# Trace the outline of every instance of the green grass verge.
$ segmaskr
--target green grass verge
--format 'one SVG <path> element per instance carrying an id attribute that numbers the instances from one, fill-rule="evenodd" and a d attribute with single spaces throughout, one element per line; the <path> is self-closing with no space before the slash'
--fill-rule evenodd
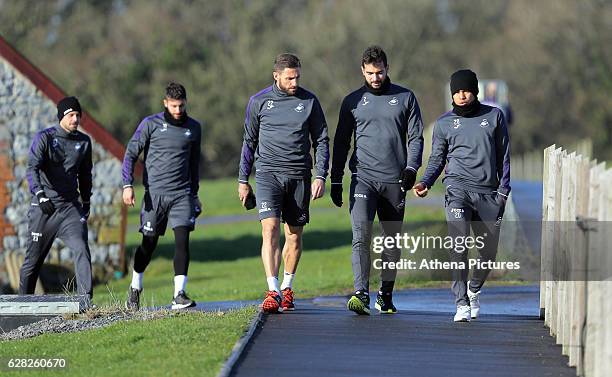
<path id="1" fill-rule="evenodd" d="M 229 224 L 199 226 L 191 235 L 190 241 L 191 257 L 188 288 L 190 296 L 197 301 L 234 300 L 247 300 L 260 299 L 267 288 L 260 254 L 261 238 L 259 221 L 249 221 Z M 344 294 L 352 291 L 351 244 L 351 226 L 346 205 L 342 208 L 330 208 L 324 211 L 313 211 L 310 224 L 305 227 L 303 239 L 304 251 L 299 266 L 295 283 L 297 297 L 302 298 L 328 294 Z M 145 272 L 143 302 L 147 305 L 167 305 L 172 299 L 174 241 L 172 232 L 168 230 L 167 235 L 161 238 L 153 260 Z M 109 304 L 116 300 L 124 300 L 131 278 L 129 274 L 125 278 L 109 282 L 106 286 L 98 286 L 95 291 L 95 301 L 99 304 Z M 443 209 L 407 208 L 406 221 L 410 225 L 443 219 Z M 397 287 L 435 285 L 440 282 L 425 282 L 402 276 Z M 130 248 L 140 243 L 140 233 L 129 232 L 127 242 Z M 325 198 L 320 201 L 330 200 Z"/>
<path id="2" fill-rule="evenodd" d="M 215 313 L 181 313 L 172 317 L 145 321 L 136 320 L 119 322 L 104 328 L 82 332 L 61 334 L 49 334 L 30 339 L 0 343 L 0 356 L 5 363 L 8 358 L 65 358 L 67 365 L 66 369 L 44 370 L 21 370 L 13 372 L 2 369 L 2 375 L 29 376 L 48 375 L 73 376 L 215 376 L 230 353 L 234 344 L 243 334 L 256 312 L 256 308 L 246 308 L 239 310 Z"/>

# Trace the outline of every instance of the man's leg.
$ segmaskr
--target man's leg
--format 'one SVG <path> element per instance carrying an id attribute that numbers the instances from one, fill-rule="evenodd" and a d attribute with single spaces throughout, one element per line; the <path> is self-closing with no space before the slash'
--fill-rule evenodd
<path id="1" fill-rule="evenodd" d="M 284 228 L 285 241 L 282 252 L 285 274 L 295 275 L 302 251 L 302 242 L 303 226 L 293 226 L 285 223 Z M 283 285 L 280 289 L 283 289 L 287 287 Z"/>
<path id="2" fill-rule="evenodd" d="M 189 248 L 189 233 L 195 229 L 195 202 L 193 197 L 189 194 L 180 194 L 166 199 L 169 216 L 168 217 L 174 233 L 175 238 L 174 271 L 174 289 L 172 309 L 180 309 L 195 306 L 196 302 L 189 298 L 186 293 L 187 277 L 190 257 Z"/>
<path id="3" fill-rule="evenodd" d="M 281 260 L 281 252 L 279 244 L 280 234 L 280 219 L 277 217 L 272 217 L 261 220 L 262 230 L 262 243 L 261 254 L 265 272 L 267 279 L 274 278 L 278 280 L 278 276 Z M 269 285 L 269 290 L 276 290 L 280 292 L 278 286 L 275 288 Z"/>
<path id="4" fill-rule="evenodd" d="M 283 311 L 282 300 L 282 296 L 279 285 L 278 276 L 281 260 L 281 251 L 279 246 L 280 230 L 280 219 L 276 217 L 261 219 L 262 231 L 262 243 L 261 254 L 267 281 L 268 289 L 266 296 L 261 305 L 262 311 L 270 313 L 277 313 Z"/>
<path id="5" fill-rule="evenodd" d="M 261 255 L 268 287 L 268 291 L 264 300 L 261 306 L 264 311 L 274 313 L 282 311 L 282 298 L 278 281 L 278 276 L 281 260 L 281 252 L 279 244 L 280 234 L 280 224 L 281 210 L 283 199 L 283 187 L 277 176 L 270 173 L 256 172 L 256 198 L 258 213 L 262 228 L 262 240 Z"/>
<path id="6" fill-rule="evenodd" d="M 497 252 L 500 233 L 501 222 L 503 215 L 505 204 L 494 194 L 478 194 L 474 193 L 474 203 L 477 212 L 473 224 L 474 233 L 476 237 L 482 237 L 484 243 L 483 247 L 478 249 L 480 262 L 495 261 Z M 488 268 L 475 268 L 469 286 L 470 292 L 475 293 L 480 291 L 490 271 Z"/>
<path id="7" fill-rule="evenodd" d="M 383 184 L 381 195 L 378 202 L 377 214 L 382 228 L 382 236 L 394 238 L 401 233 L 402 229 L 405 206 L 405 198 L 406 194 L 401 189 L 401 184 Z M 389 248 L 384 248 L 382 254 L 383 269 L 381 271 L 381 286 L 377 296 L 375 307 L 382 313 L 392 314 L 397 312 L 392 300 L 392 294 L 397 273 L 397 268 L 388 268 L 389 263 L 397 263 L 401 257 L 401 250 L 396 246 Z"/>
<path id="8" fill-rule="evenodd" d="M 42 266 L 54 240 L 57 232 L 58 226 L 57 218 L 55 213 L 49 216 L 43 213 L 38 206 L 31 206 L 28 215 L 29 221 L 28 225 L 29 239 L 25 259 L 20 271 L 20 277 L 19 294 L 34 294 L 37 280 Z"/>
<path id="9" fill-rule="evenodd" d="M 136 248 L 134 256 L 132 279 L 128 292 L 128 298 L 126 302 L 126 309 L 138 310 L 140 306 L 140 294 L 143 289 L 143 280 L 144 272 L 151 260 L 154 251 L 158 242 L 159 236 L 164 234 L 167 224 L 168 219 L 167 214 L 163 206 L 162 197 L 158 195 L 152 195 L 146 190 L 142 202 L 140 217 L 141 222 L 139 231 L 142 233 L 142 238 L 141 245 Z"/>
<path id="10" fill-rule="evenodd" d="M 452 284 L 451 288 L 456 300 L 457 307 L 469 306 L 469 299 L 467 295 L 467 282 L 468 270 L 467 261 L 468 251 L 465 247 L 464 239 L 470 234 L 470 224 L 472 216 L 472 208 L 470 204 L 470 199 L 467 192 L 458 188 L 447 189 L 445 204 L 448 231 L 448 235 L 452 238 L 454 247 L 449 251 L 451 262 L 463 263 L 466 268 L 454 269 L 452 272 Z"/>
<path id="11" fill-rule="evenodd" d="M 378 197 L 378 193 L 375 187 L 366 181 L 353 176 L 350 188 L 349 204 L 352 229 L 352 266 L 354 277 L 354 282 L 355 294 L 351 297 L 347 303 L 347 308 L 352 311 L 358 314 L 370 315 L 369 278 L 371 267 L 371 259 L 370 248 L 372 232 L 372 225 L 377 207 Z"/>
<path id="12" fill-rule="evenodd" d="M 78 293 L 83 295 L 87 295 L 91 300 L 92 294 L 92 277 L 91 256 L 88 244 L 87 223 L 81 221 L 80 203 L 71 203 L 56 209 L 56 214 L 62 217 L 62 221 L 57 235 L 72 252 L 74 256 L 75 273 Z"/>
<path id="13" fill-rule="evenodd" d="M 385 184 L 379 203 L 377 210 L 378 218 L 382 227 L 382 237 L 396 237 L 402 230 L 405 207 L 405 199 L 406 193 L 401 191 L 401 184 Z M 381 271 L 381 292 L 385 293 L 389 293 L 393 291 L 394 284 L 397 273 L 397 269 L 390 269 L 386 268 Z M 382 262 L 398 262 L 401 257 L 401 250 L 396 247 L 384 249 L 382 255 Z"/>
<path id="14" fill-rule="evenodd" d="M 309 206 L 311 194 L 311 177 L 305 177 L 300 179 L 292 178 L 286 178 L 282 179 L 284 193 L 283 198 L 282 211 L 282 217 L 284 224 L 285 241 L 282 252 L 284 263 L 284 275 L 281 289 L 284 293 L 287 288 L 291 289 L 293 281 L 301 255 L 302 249 L 302 240 L 303 228 L 309 221 Z M 292 300 L 287 304 L 292 307 L 293 305 Z M 292 296 L 292 292 L 287 293 Z"/>
<path id="15" fill-rule="evenodd" d="M 354 276 L 354 287 L 356 291 L 369 292 L 369 277 L 371 265 L 371 260 L 370 247 L 372 232 L 372 224 L 375 216 L 378 200 L 378 194 L 375 188 L 370 184 L 360 178 L 353 177 L 351 184 L 349 201 L 351 222 L 352 226 L 352 265 Z"/>
<path id="16" fill-rule="evenodd" d="M 302 242 L 303 226 L 293 226 L 285 223 L 284 225 L 285 241 L 283 248 L 282 254 L 284 262 L 284 269 L 283 280 L 280 288 L 283 296 L 281 304 L 284 310 L 295 310 L 294 294 L 292 284 L 295 276 L 302 251 Z"/>
<path id="17" fill-rule="evenodd" d="M 146 269 L 152 258 L 153 253 L 157 245 L 159 237 L 155 235 L 153 236 L 149 236 L 143 235 L 141 243 L 136 249 L 134 257 L 134 264 L 133 269 L 136 274 L 143 274 Z M 138 279 L 132 281 L 132 287 L 136 289 L 142 290 L 142 279 L 139 275 Z"/>
<path id="18" fill-rule="evenodd" d="M 190 231 L 188 227 L 181 226 L 173 229 L 175 237 L 175 253 L 173 263 L 174 267 L 175 285 L 174 297 L 181 291 L 185 291 L 185 286 L 186 286 L 189 263 L 190 259 L 189 244 L 189 235 Z"/>

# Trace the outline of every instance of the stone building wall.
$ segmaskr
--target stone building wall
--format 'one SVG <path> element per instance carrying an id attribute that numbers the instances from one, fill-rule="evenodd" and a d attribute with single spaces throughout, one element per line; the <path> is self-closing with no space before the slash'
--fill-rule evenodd
<path id="1" fill-rule="evenodd" d="M 40 130 L 57 124 L 55 104 L 38 90 L 32 83 L 7 62 L 0 57 L 0 282 L 8 280 L 5 257 L 8 252 L 24 254 L 28 243 L 27 215 L 30 205 L 31 196 L 26 177 L 28 153 L 34 134 Z M 93 186 L 91 202 L 91 215 L 89 221 L 89 240 L 96 277 L 100 280 L 111 277 L 114 272 L 123 270 L 123 235 L 125 214 L 121 202 L 121 162 L 102 147 L 101 140 L 95 140 L 92 136 L 93 148 Z M 71 266 L 73 258 L 71 251 L 59 240 L 55 240 L 47 261 Z"/>

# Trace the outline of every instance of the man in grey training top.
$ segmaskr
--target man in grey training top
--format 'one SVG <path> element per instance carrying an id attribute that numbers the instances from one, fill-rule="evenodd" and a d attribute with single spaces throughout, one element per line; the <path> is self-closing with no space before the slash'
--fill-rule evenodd
<path id="1" fill-rule="evenodd" d="M 315 95 L 299 86 L 301 64 L 297 56 L 290 54 L 280 54 L 275 60 L 273 73 L 274 83 L 251 97 L 247 106 L 244 127 L 244 138 L 240 162 L 238 191 L 241 202 L 244 206 L 253 190 L 247 181 L 255 164 L 256 199 L 259 216 L 262 227 L 262 258 L 269 290 L 261 306 L 265 312 L 278 312 L 295 309 L 292 285 L 301 253 L 303 226 L 309 222 L 309 202 L 323 196 L 329 158 L 327 126 L 321 106 Z M 285 241 L 282 251 L 284 262 L 284 278 L 280 288 L 278 283 L 281 255 L 279 243 L 281 218 L 284 223 Z M 313 163 L 310 153 L 311 146 L 315 152 L 315 178 L 311 185 L 311 171 Z"/>
<path id="2" fill-rule="evenodd" d="M 392 83 L 388 75 L 389 68 L 385 52 L 379 46 L 371 46 L 364 51 L 361 64 L 362 72 L 365 79 L 364 85 L 344 98 L 340 110 L 338 126 L 335 134 L 331 176 L 331 198 L 338 207 L 342 206 L 342 179 L 352 137 L 355 143 L 349 166 L 352 173 L 349 202 L 353 236 L 352 245 L 352 260 L 355 293 L 347 303 L 348 309 L 359 314 L 370 314 L 369 279 L 371 265 L 370 248 L 373 220 L 377 213 L 385 236 L 394 237 L 401 232 L 404 214 L 406 192 L 412 188 L 422 161 L 423 139 L 423 125 L 417 100 L 412 91 Z M 384 249 L 382 256 L 381 286 L 374 306 L 382 313 L 397 313 L 392 301 L 392 294 L 397 270 L 385 268 L 387 262 L 397 262 L 402 254 L 398 248 Z"/>
<path id="3" fill-rule="evenodd" d="M 445 207 L 449 234 L 457 243 L 450 252 L 451 262 L 464 263 L 467 268 L 454 270 L 452 288 L 456 299 L 457 311 L 454 317 L 454 322 L 464 322 L 478 317 L 480 308 L 479 297 L 480 291 L 490 270 L 486 268 L 476 268 L 468 284 L 467 250 L 460 241 L 469 236 L 471 226 L 476 237 L 483 237 L 483 247 L 478 249 L 480 261 L 486 263 L 495 260 L 501 223 L 506 201 L 510 192 L 510 147 L 507 126 L 503 113 L 499 108 L 481 104 L 478 100 L 478 81 L 475 73 L 469 70 L 459 70 L 451 75 L 450 88 L 453 100 L 453 110 L 442 115 L 435 123 L 433 134 L 433 146 L 426 171 L 421 181 L 413 187 L 415 195 L 423 198 L 439 176 L 446 165 L 444 183 L 446 187 Z"/>
<path id="4" fill-rule="evenodd" d="M 198 198 L 199 182 L 199 166 L 201 135 L 201 126 L 197 121 L 187 115 L 186 107 L 187 99 L 185 88 L 179 83 L 170 83 L 166 88 L 163 112 L 146 117 L 139 125 L 127 146 L 123 164 L 123 203 L 129 206 L 134 206 L 135 200 L 133 186 L 134 166 L 140 154 L 144 151 L 144 165 L 143 182 L 145 191 L 142 203 L 140 232 L 142 233 L 142 244 L 135 250 L 132 282 L 130 286 L 126 307 L 130 309 L 139 309 L 140 297 L 143 287 L 143 274 L 150 261 L 160 236 L 164 235 L 168 222 L 170 222 L 175 238 L 174 273 L 174 294 L 172 304 L 173 310 L 194 306 L 195 302 L 188 297 L 185 291 L 189 262 L 189 233 L 194 230 L 195 220 L 201 211 L 201 204 Z"/>
<path id="5" fill-rule="evenodd" d="M 87 221 L 90 210 L 90 199 L 92 191 L 92 143 L 88 136 L 78 131 L 81 119 L 81 107 L 76 97 L 66 97 L 57 104 L 58 125 L 42 130 L 35 135 L 29 154 L 27 173 L 28 184 L 33 197 L 28 216 L 28 229 L 31 236 L 29 240 L 25 259 L 20 272 L 19 294 L 33 294 L 40 270 L 55 238 L 59 237 L 74 254 L 77 289 L 78 293 L 85 295 L 90 299 L 92 294 L 92 276 L 90 251 L 88 245 L 88 236 Z"/>

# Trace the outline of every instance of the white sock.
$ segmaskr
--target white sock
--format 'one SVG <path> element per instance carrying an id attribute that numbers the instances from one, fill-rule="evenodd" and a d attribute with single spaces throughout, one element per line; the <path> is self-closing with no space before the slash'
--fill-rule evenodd
<path id="1" fill-rule="evenodd" d="M 286 288 L 292 288 L 292 283 L 295 276 L 295 274 L 292 274 L 286 271 L 284 271 L 284 276 L 282 284 L 280 288 L 282 290 L 284 290 Z"/>
<path id="2" fill-rule="evenodd" d="M 143 288 L 143 277 L 144 273 L 139 273 L 135 271 L 133 271 L 131 286 L 133 288 L 138 290 L 142 290 Z"/>
<path id="3" fill-rule="evenodd" d="M 278 278 L 274 276 L 275 277 L 267 277 L 268 289 L 268 290 L 272 291 L 272 290 L 276 291 L 280 294 L 281 293 L 279 287 L 278 282 Z"/>
<path id="4" fill-rule="evenodd" d="M 176 275 L 174 278 L 174 297 L 176 297 L 180 291 L 185 291 L 185 289 L 187 282 L 187 276 L 185 275 Z"/>

